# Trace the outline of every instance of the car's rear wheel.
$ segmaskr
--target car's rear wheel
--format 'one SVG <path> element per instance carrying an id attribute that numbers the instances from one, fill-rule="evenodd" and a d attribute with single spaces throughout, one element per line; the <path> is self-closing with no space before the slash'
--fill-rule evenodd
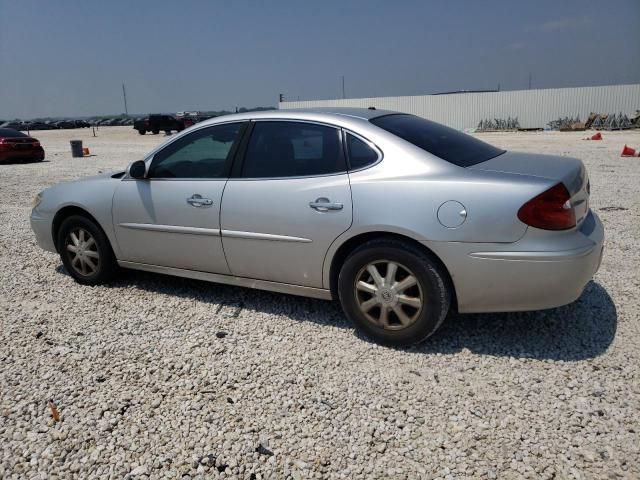
<path id="1" fill-rule="evenodd" d="M 152 130 L 152 133 L 155 135 L 159 134 L 159 130 Z"/>
<path id="2" fill-rule="evenodd" d="M 86 217 L 78 215 L 74 215 L 65 219 L 60 227 L 58 234 L 58 249 L 63 263 L 67 271 L 77 282 L 87 285 L 97 285 L 107 283 L 115 277 L 118 268 L 116 260 L 107 237 L 97 224 Z"/>
<path id="3" fill-rule="evenodd" d="M 140 129 L 138 131 L 140 135 L 144 135 L 146 134 L 146 130 Z"/>
<path id="4" fill-rule="evenodd" d="M 447 315 L 451 301 L 451 294 L 446 275 L 442 272 L 440 266 L 428 255 L 420 249 L 408 243 L 392 239 L 380 239 L 368 242 L 356 249 L 346 260 L 339 275 L 338 284 L 338 291 L 343 310 L 361 332 L 380 343 L 397 346 L 405 346 L 421 342 L 435 332 Z"/>

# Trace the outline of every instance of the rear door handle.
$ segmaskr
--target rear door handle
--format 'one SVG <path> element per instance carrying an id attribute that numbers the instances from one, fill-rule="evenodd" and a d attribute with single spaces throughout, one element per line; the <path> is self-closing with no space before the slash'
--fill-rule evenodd
<path id="1" fill-rule="evenodd" d="M 343 203 L 337 203 L 331 202 L 327 197 L 321 197 L 312 202 L 309 203 L 309 206 L 317 211 L 324 212 L 332 210 L 343 210 Z"/>
<path id="2" fill-rule="evenodd" d="M 192 196 L 186 199 L 187 203 L 194 207 L 200 208 L 204 208 L 209 207 L 213 205 L 213 200 L 209 198 L 205 198 L 198 194 L 193 194 Z"/>

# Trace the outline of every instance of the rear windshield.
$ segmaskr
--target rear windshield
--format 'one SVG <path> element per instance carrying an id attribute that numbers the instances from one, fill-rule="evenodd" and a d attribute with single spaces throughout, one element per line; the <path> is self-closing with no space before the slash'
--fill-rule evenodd
<path id="1" fill-rule="evenodd" d="M 446 161 L 461 167 L 466 167 L 481 163 L 506 152 L 471 136 L 437 123 L 410 114 L 393 114 L 370 119 L 371 123 Z"/>
<path id="2" fill-rule="evenodd" d="M 17 130 L 9 128 L 0 128 L 0 137 L 8 138 L 23 137 L 27 137 L 27 135 Z"/>

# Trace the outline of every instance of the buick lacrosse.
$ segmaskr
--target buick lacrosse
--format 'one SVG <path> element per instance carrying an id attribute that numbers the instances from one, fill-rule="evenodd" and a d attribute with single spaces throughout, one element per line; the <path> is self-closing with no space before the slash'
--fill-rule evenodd
<path id="1" fill-rule="evenodd" d="M 437 329 L 451 308 L 461 312 L 521 311 L 554 308 L 575 301 L 599 267 L 603 249 L 603 224 L 589 208 L 589 181 L 585 168 L 579 159 L 505 151 L 447 127 L 412 115 L 368 108 L 252 112 L 221 117 L 200 123 L 168 140 L 142 160 L 132 162 L 125 171 L 52 186 L 36 196 L 30 222 L 40 247 L 59 254 L 67 271 L 80 284 L 95 285 L 111 281 L 121 267 L 318 298 L 339 300 L 345 313 L 364 334 L 384 344 L 405 345 L 423 341 Z"/>

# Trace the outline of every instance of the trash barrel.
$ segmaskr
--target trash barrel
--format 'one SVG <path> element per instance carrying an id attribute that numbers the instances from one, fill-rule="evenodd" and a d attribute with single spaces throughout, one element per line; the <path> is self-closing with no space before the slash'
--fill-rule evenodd
<path id="1" fill-rule="evenodd" d="M 71 140 L 70 143 L 71 147 L 72 157 L 83 157 L 83 152 L 82 141 L 80 140 Z"/>

